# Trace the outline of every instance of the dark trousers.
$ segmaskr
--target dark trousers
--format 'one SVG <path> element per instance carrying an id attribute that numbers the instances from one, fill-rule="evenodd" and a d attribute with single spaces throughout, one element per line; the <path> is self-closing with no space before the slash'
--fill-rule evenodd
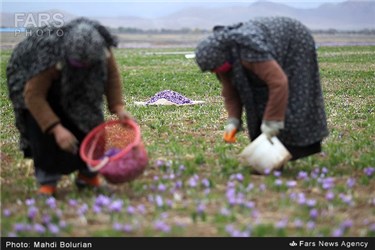
<path id="1" fill-rule="evenodd" d="M 30 142 L 31 156 L 34 160 L 35 174 L 37 180 L 39 184 L 51 184 L 55 186 L 63 174 L 69 174 L 77 170 L 81 173 L 88 177 L 96 176 L 96 173 L 90 172 L 85 162 L 80 158 L 79 154 L 73 154 L 62 150 L 57 144 L 53 135 L 49 134 L 43 133 L 32 115 L 26 110 L 25 119 L 27 127 L 27 136 Z M 59 116 L 62 122 L 62 125 L 72 132 L 76 137 L 80 144 L 84 138 L 85 134 L 76 128 L 63 117 Z"/>

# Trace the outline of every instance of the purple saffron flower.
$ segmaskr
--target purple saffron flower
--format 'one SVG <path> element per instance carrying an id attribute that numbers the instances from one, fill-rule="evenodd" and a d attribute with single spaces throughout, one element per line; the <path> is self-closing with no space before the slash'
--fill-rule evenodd
<path id="1" fill-rule="evenodd" d="M 297 179 L 307 179 L 308 177 L 308 173 L 304 171 L 300 171 L 297 176 Z"/>
<path id="2" fill-rule="evenodd" d="M 77 211 L 79 215 L 84 215 L 88 210 L 88 205 L 87 204 L 83 204 L 83 205 L 79 207 Z"/>
<path id="3" fill-rule="evenodd" d="M 293 180 L 289 181 L 288 182 L 287 180 L 286 185 L 288 188 L 292 188 L 296 186 L 297 184 L 297 182 Z"/>
<path id="4" fill-rule="evenodd" d="M 155 197 L 156 206 L 157 204 L 158 207 L 162 207 L 164 203 L 162 197 L 158 195 Z"/>
<path id="5" fill-rule="evenodd" d="M 92 208 L 93 212 L 96 214 L 101 213 L 102 212 L 102 208 L 99 206 L 95 204 L 94 204 Z"/>
<path id="6" fill-rule="evenodd" d="M 273 173 L 275 177 L 280 177 L 282 175 L 281 171 L 274 171 L 274 173 Z"/>
<path id="7" fill-rule="evenodd" d="M 346 183 L 348 188 L 353 188 L 356 183 L 356 180 L 353 178 L 349 178 Z"/>
<path id="8" fill-rule="evenodd" d="M 236 230 L 233 224 L 229 224 L 225 226 L 225 230 L 228 234 L 232 235 L 235 230 L 236 232 Z"/>
<path id="9" fill-rule="evenodd" d="M 120 231 L 124 228 L 123 227 L 120 223 L 116 222 L 115 222 L 112 227 L 115 231 Z"/>
<path id="10" fill-rule="evenodd" d="M 316 204 L 316 200 L 312 199 L 308 199 L 306 202 L 306 205 L 309 207 L 314 207 Z"/>
<path id="11" fill-rule="evenodd" d="M 344 233 L 343 229 L 342 228 L 338 228 L 334 230 L 331 234 L 332 237 L 342 237 Z"/>
<path id="12" fill-rule="evenodd" d="M 305 204 L 306 203 L 306 199 L 304 193 L 298 193 L 297 196 L 297 203 L 301 205 Z"/>
<path id="13" fill-rule="evenodd" d="M 53 234 L 58 234 L 60 231 L 59 227 L 57 225 L 53 224 L 48 224 L 48 227 L 47 225 L 49 232 L 51 232 Z"/>
<path id="14" fill-rule="evenodd" d="M 255 202 L 251 201 L 246 202 L 244 203 L 245 207 L 250 208 L 248 209 L 253 209 L 255 206 Z"/>
<path id="15" fill-rule="evenodd" d="M 275 226 L 275 227 L 279 229 L 283 229 L 287 226 L 288 222 L 288 221 L 287 219 L 283 219 L 279 221 L 278 221 Z"/>
<path id="16" fill-rule="evenodd" d="M 32 199 L 26 199 L 25 203 L 27 206 L 31 206 L 35 204 L 35 199 L 31 198 Z"/>
<path id="17" fill-rule="evenodd" d="M 197 186 L 197 182 L 195 178 L 191 177 L 188 182 L 188 184 L 189 186 L 194 188 L 195 187 Z"/>
<path id="18" fill-rule="evenodd" d="M 220 210 L 220 214 L 224 216 L 229 216 L 231 214 L 229 209 L 225 207 L 222 207 Z"/>
<path id="19" fill-rule="evenodd" d="M 299 219 L 295 219 L 293 223 L 296 228 L 302 228 L 304 224 L 303 221 Z"/>
<path id="20" fill-rule="evenodd" d="M 132 225 L 130 224 L 124 224 L 123 227 L 123 231 L 127 233 L 130 233 L 134 230 Z"/>
<path id="21" fill-rule="evenodd" d="M 158 161 L 157 159 L 155 163 L 156 167 L 160 167 L 165 166 L 165 161 L 158 159 Z"/>
<path id="22" fill-rule="evenodd" d="M 184 165 L 180 165 L 179 168 L 180 173 L 181 172 L 185 171 L 186 167 Z"/>
<path id="23" fill-rule="evenodd" d="M 175 182 L 175 188 L 178 189 L 182 187 L 183 186 L 183 182 L 180 180 L 179 180 Z"/>
<path id="24" fill-rule="evenodd" d="M 210 186 L 210 181 L 206 178 L 204 178 L 201 182 L 204 187 L 209 188 Z"/>
<path id="25" fill-rule="evenodd" d="M 17 237 L 17 234 L 14 232 L 9 232 L 8 235 L 8 237 Z"/>
<path id="26" fill-rule="evenodd" d="M 266 189 L 266 185 L 262 183 L 262 184 L 259 185 L 259 191 L 265 191 Z"/>
<path id="27" fill-rule="evenodd" d="M 111 203 L 111 199 L 108 197 L 104 195 L 100 195 L 96 198 L 95 203 L 98 206 L 107 206 Z"/>
<path id="28" fill-rule="evenodd" d="M 120 212 L 122 210 L 123 202 L 122 200 L 116 200 L 112 202 L 109 206 L 109 208 L 108 206 L 110 212 Z"/>
<path id="29" fill-rule="evenodd" d="M 253 183 L 249 183 L 247 187 L 246 188 L 247 193 L 248 192 L 252 190 L 254 188 L 254 184 Z"/>
<path id="30" fill-rule="evenodd" d="M 49 197 L 46 201 L 46 205 L 48 205 L 51 209 L 55 209 L 56 207 L 56 199 L 53 197 Z"/>
<path id="31" fill-rule="evenodd" d="M 63 220 L 60 220 L 59 223 L 60 228 L 66 228 L 67 224 L 67 222 Z"/>
<path id="32" fill-rule="evenodd" d="M 27 225 L 23 223 L 18 223 L 14 224 L 13 228 L 15 232 L 18 232 L 27 231 Z"/>
<path id="33" fill-rule="evenodd" d="M 3 216 L 5 217 L 9 217 L 11 215 L 11 211 L 8 209 L 4 209 L 3 212 Z"/>
<path id="34" fill-rule="evenodd" d="M 264 169 L 264 175 L 269 175 L 270 174 L 272 170 L 268 168 L 266 169 Z"/>
<path id="35" fill-rule="evenodd" d="M 236 180 L 240 182 L 242 182 L 244 179 L 243 175 L 241 173 L 237 173 L 235 176 Z"/>
<path id="36" fill-rule="evenodd" d="M 375 232 L 375 223 L 372 223 L 369 227 L 369 229 L 371 232 Z"/>
<path id="37" fill-rule="evenodd" d="M 158 186 L 158 190 L 162 192 L 166 191 L 167 188 L 166 187 L 164 184 L 160 183 Z"/>
<path id="38" fill-rule="evenodd" d="M 155 222 L 154 225 L 155 230 L 161 231 L 162 232 L 166 232 L 166 233 L 170 231 L 171 229 L 171 227 L 169 225 L 162 221 L 159 220 Z"/>
<path id="39" fill-rule="evenodd" d="M 38 223 L 36 224 L 34 224 L 33 229 L 35 232 L 40 233 L 40 234 L 45 233 L 46 229 L 44 226 Z"/>
<path id="40" fill-rule="evenodd" d="M 345 195 L 341 193 L 340 195 L 339 193 L 339 196 L 342 201 L 343 202 L 347 204 L 351 204 L 352 202 L 352 197 L 349 195 Z"/>
<path id="41" fill-rule="evenodd" d="M 188 98 L 182 95 L 177 92 L 170 90 L 165 90 L 155 94 L 154 96 L 150 98 L 150 100 L 145 103 L 148 104 L 154 103 L 160 99 L 165 99 L 173 103 L 178 104 L 192 104 L 193 102 Z"/>
<path id="42" fill-rule="evenodd" d="M 375 172 L 375 168 L 373 167 L 368 167 L 363 170 L 365 174 L 366 175 L 370 177 Z"/>
<path id="43" fill-rule="evenodd" d="M 309 230 L 313 230 L 315 227 L 315 222 L 311 221 L 308 221 L 306 225 L 306 228 Z"/>
<path id="44" fill-rule="evenodd" d="M 310 210 L 310 218 L 314 220 L 316 220 L 319 215 L 319 213 L 317 209 L 314 208 Z"/>
<path id="45" fill-rule="evenodd" d="M 43 214 L 42 219 L 43 224 L 49 224 L 51 220 L 51 216 L 48 214 Z"/>
<path id="46" fill-rule="evenodd" d="M 280 179 L 276 179 L 274 183 L 275 183 L 275 186 L 281 186 L 283 183 L 284 182 Z"/>
<path id="47" fill-rule="evenodd" d="M 206 207 L 203 203 L 199 203 L 201 204 L 198 204 L 196 210 L 198 214 L 201 214 L 205 212 Z"/>
<path id="48" fill-rule="evenodd" d="M 79 204 L 78 203 L 77 201 L 73 199 L 69 199 L 68 204 L 70 205 L 68 206 L 75 207 Z"/>
<path id="49" fill-rule="evenodd" d="M 335 196 L 336 195 L 332 192 L 330 191 L 329 190 L 326 194 L 325 198 L 329 201 L 333 200 Z"/>
<path id="50" fill-rule="evenodd" d="M 236 194 L 236 192 L 234 188 L 229 188 L 228 190 L 227 188 L 226 195 L 227 199 L 234 198 Z"/>
<path id="51" fill-rule="evenodd" d="M 351 220 L 346 220 L 342 222 L 340 226 L 340 228 L 344 229 L 345 230 L 351 228 L 353 225 L 353 221 Z"/>
<path id="52" fill-rule="evenodd" d="M 35 218 L 38 213 L 38 208 L 37 208 L 34 206 L 30 206 L 28 210 L 28 218 L 32 220 Z"/>
<path id="53" fill-rule="evenodd" d="M 139 213 L 144 214 L 146 213 L 146 209 L 144 205 L 142 204 L 141 204 L 137 206 L 137 209 Z"/>
<path id="54" fill-rule="evenodd" d="M 127 208 L 127 213 L 129 214 L 133 214 L 137 211 L 136 210 L 133 206 L 129 205 Z"/>

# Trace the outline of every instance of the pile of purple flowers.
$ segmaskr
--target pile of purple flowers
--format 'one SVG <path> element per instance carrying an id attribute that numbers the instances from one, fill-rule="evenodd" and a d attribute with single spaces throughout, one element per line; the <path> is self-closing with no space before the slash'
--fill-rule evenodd
<path id="1" fill-rule="evenodd" d="M 194 103 L 188 98 L 182 95 L 177 92 L 170 90 L 165 90 L 155 94 L 150 100 L 146 102 L 146 106 L 148 104 L 154 103 L 160 99 L 164 98 L 165 99 L 176 104 L 190 104 Z"/>

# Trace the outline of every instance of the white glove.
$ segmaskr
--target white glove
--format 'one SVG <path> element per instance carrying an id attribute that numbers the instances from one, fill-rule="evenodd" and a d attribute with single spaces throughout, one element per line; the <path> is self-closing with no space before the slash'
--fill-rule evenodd
<path id="1" fill-rule="evenodd" d="M 264 133 L 269 139 L 273 137 L 274 136 L 278 135 L 280 130 L 284 128 L 284 121 L 267 121 L 263 120 L 262 122 L 261 129 L 262 133 Z"/>
<path id="2" fill-rule="evenodd" d="M 232 143 L 236 141 L 235 135 L 240 129 L 240 120 L 236 118 L 232 117 L 230 117 L 229 119 L 228 117 L 227 123 L 224 129 L 224 133 L 223 138 L 225 142 Z"/>

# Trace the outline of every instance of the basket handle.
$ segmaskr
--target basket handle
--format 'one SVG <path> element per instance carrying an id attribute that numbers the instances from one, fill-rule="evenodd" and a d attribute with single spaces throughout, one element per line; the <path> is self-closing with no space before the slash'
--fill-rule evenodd
<path id="1" fill-rule="evenodd" d="M 98 165 L 94 166 L 92 166 L 88 165 L 88 166 L 90 170 L 90 171 L 95 172 L 96 172 L 103 168 L 109 161 L 109 157 L 105 156 L 107 157 L 104 157 Z"/>

